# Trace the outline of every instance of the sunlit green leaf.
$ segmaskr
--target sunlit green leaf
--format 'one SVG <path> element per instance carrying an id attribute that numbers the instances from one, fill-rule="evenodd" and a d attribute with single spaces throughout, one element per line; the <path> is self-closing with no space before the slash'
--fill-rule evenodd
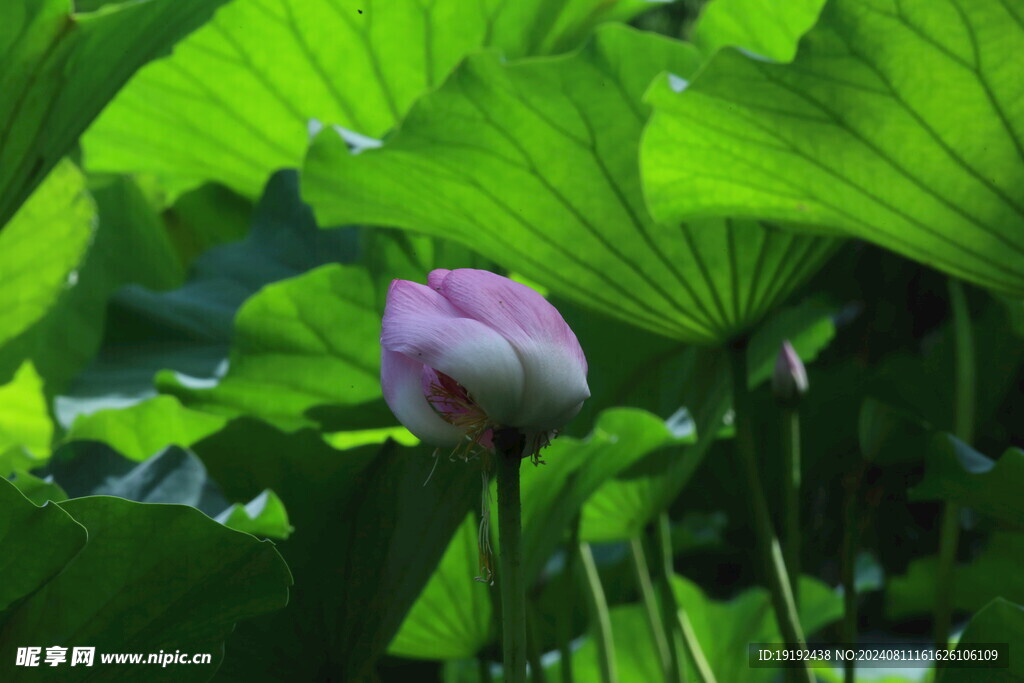
<path id="1" fill-rule="evenodd" d="M 688 225 L 654 223 L 646 213 L 637 170 L 636 151 L 648 108 L 639 100 L 652 77 L 664 70 L 688 73 L 697 67 L 698 55 L 692 45 L 616 26 L 601 28 L 587 47 L 572 56 L 505 65 L 494 55 L 471 56 L 440 90 L 417 102 L 399 132 L 380 149 L 353 155 L 335 131 L 323 131 L 312 145 L 303 174 L 303 192 L 322 224 L 365 223 L 396 226 L 457 240 L 562 297 L 681 341 L 718 343 L 758 320 L 819 266 L 835 244 L 829 239 L 801 236 L 752 223 L 717 220 Z"/>
<path id="2" fill-rule="evenodd" d="M 85 440 L 103 441 L 126 457 L 136 460 L 144 460 L 169 445 L 187 447 L 217 431 L 225 425 L 227 419 L 183 407 L 178 400 L 170 396 L 158 396 L 135 405 L 120 409 L 109 409 L 78 417 L 65 437 L 64 441 Z"/>
<path id="3" fill-rule="evenodd" d="M 83 139 L 87 164 L 91 170 L 152 172 L 174 179 L 214 179 L 250 196 L 257 194 L 271 171 L 299 166 L 307 144 L 311 120 L 342 126 L 364 136 L 379 137 L 396 125 L 416 98 L 441 82 L 464 56 L 486 46 L 498 47 L 513 57 L 570 47 L 595 23 L 611 18 L 625 19 L 650 6 L 634 0 L 438 0 L 308 0 L 299 5 L 287 0 L 236 0 L 217 14 L 211 22 L 177 47 L 173 57 L 144 69 L 112 104 Z"/>
<path id="4" fill-rule="evenodd" d="M 1016 6 L 999 0 L 956 0 L 938 3 L 902 3 L 895 0 L 835 0 L 827 5 L 817 26 L 808 33 L 793 64 L 772 64 L 728 50 L 722 52 L 688 85 L 659 78 L 648 96 L 656 111 L 643 139 L 642 161 L 646 193 L 653 214 L 661 220 L 685 220 L 698 216 L 732 215 L 830 226 L 988 288 L 1020 296 L 1024 291 L 1024 87 L 1015 60 L 1006 57 L 1024 51 L 1024 16 Z"/>
<path id="5" fill-rule="evenodd" d="M 41 381 L 30 361 L 22 365 L 9 383 L 0 386 L 0 478 L 17 469 L 29 469 L 43 463 L 49 456 L 54 427 L 48 409 Z"/>
<path id="6" fill-rule="evenodd" d="M 279 497 L 272 490 L 266 489 L 245 505 L 235 503 L 215 519 L 228 527 L 254 535 L 278 539 L 287 539 L 294 529 L 289 522 L 287 511 Z"/>
<path id="7" fill-rule="evenodd" d="M 155 0 L 110 4 L 96 12 L 72 14 L 68 0 L 39 0 L 28 2 L 18 1 L 0 4 L 0 53 L 4 56 L 0 72 L 0 144 L 0 229 L 74 143 L 80 134 L 134 72 L 145 63 L 164 53 L 179 39 L 203 23 L 224 0 Z"/>
<path id="8" fill-rule="evenodd" d="M 791 61 L 795 55 L 799 39 L 816 21 L 826 0 L 791 0 L 783 4 L 769 0 L 714 0 L 703 7 L 701 15 L 692 32 L 692 40 L 705 54 L 710 55 L 725 47 L 738 47 L 773 61 L 784 62 Z"/>
<path id="9" fill-rule="evenodd" d="M 95 200 L 98 211 L 98 224 L 91 244 L 69 282 L 43 317 L 0 350 L 0 376 L 5 366 L 30 357 L 46 381 L 48 396 L 65 391 L 70 379 L 91 361 L 101 343 L 109 298 L 119 286 L 136 283 L 155 289 L 166 289 L 180 285 L 184 271 L 173 250 L 154 206 L 149 202 L 135 182 L 126 177 L 90 178 L 89 192 Z"/>
<path id="10" fill-rule="evenodd" d="M 95 225 L 95 204 L 86 191 L 84 176 L 70 161 L 58 165 L 0 234 L 0 298 L 5 303 L 0 310 L 0 345 L 15 337 L 43 317 L 64 289 L 75 281 L 74 271 L 89 245 Z"/>

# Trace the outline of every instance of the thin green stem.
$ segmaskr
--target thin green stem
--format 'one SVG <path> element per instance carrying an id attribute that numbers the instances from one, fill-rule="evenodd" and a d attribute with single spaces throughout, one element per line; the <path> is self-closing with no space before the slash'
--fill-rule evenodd
<path id="1" fill-rule="evenodd" d="M 859 543 L 858 497 L 859 475 L 850 478 L 850 484 L 845 489 L 843 536 L 841 567 L 844 602 L 844 614 L 841 638 L 844 647 L 853 647 L 857 640 L 858 624 L 858 600 L 856 584 L 856 557 Z M 855 662 L 851 659 L 846 659 L 844 665 L 844 683 L 855 683 Z"/>
<path id="2" fill-rule="evenodd" d="M 661 570 L 659 574 L 659 584 L 663 597 L 662 601 L 664 620 L 671 645 L 672 662 L 674 670 L 678 672 L 678 681 L 686 680 L 685 668 L 676 651 L 675 643 L 677 633 L 681 638 L 684 650 L 692 663 L 699 680 L 703 683 L 716 683 L 715 677 L 692 628 L 686 612 L 676 601 L 671 582 L 674 571 L 670 519 L 667 512 L 662 512 L 658 519 L 657 534 L 661 560 Z"/>
<path id="3" fill-rule="evenodd" d="M 975 377 L 975 349 L 970 314 L 963 286 L 958 280 L 951 278 L 947 280 L 951 306 L 955 345 L 954 436 L 969 444 L 973 441 L 976 384 Z M 949 501 L 944 510 L 940 533 L 939 562 L 936 574 L 936 588 L 934 622 L 934 638 L 936 647 L 946 649 L 951 625 L 952 595 L 954 588 L 954 573 L 960 526 L 960 505 Z"/>
<path id="4" fill-rule="evenodd" d="M 573 616 L 573 599 L 576 595 L 575 572 L 576 559 L 578 555 L 580 520 L 579 515 L 575 515 L 570 527 L 570 535 L 565 554 L 565 565 L 563 569 L 563 588 L 564 608 L 560 610 L 557 619 L 562 683 L 574 683 L 572 660 Z"/>
<path id="5" fill-rule="evenodd" d="M 954 435 L 962 441 L 969 444 L 973 441 L 975 412 L 975 394 L 976 390 L 975 371 L 975 351 L 972 325 L 964 288 L 958 280 L 948 280 L 953 319 L 955 342 L 955 396 Z"/>
<path id="6" fill-rule="evenodd" d="M 523 581 L 521 555 L 520 455 L 522 451 L 522 436 L 517 438 L 495 434 L 498 501 L 500 560 L 499 582 L 501 594 L 504 679 L 510 683 L 526 683 L 526 658 L 527 654 L 525 585 Z M 503 448 L 499 444 L 506 441 Z"/>
<path id="7" fill-rule="evenodd" d="M 578 547 L 588 589 L 588 595 L 596 636 L 600 671 L 602 683 L 618 683 L 618 679 L 614 644 L 608 607 L 603 588 L 590 546 L 586 543 L 580 543 Z"/>
<path id="8" fill-rule="evenodd" d="M 795 604 L 799 607 L 800 546 L 800 498 L 801 476 L 801 447 L 799 410 L 795 405 L 782 408 L 783 455 L 784 461 L 783 498 L 784 530 L 784 555 Z"/>
<path id="9" fill-rule="evenodd" d="M 530 677 L 533 683 L 546 683 L 546 678 L 541 659 L 542 650 L 539 635 L 539 627 L 536 612 L 532 605 L 527 604 L 528 633 L 528 660 L 530 672 Z"/>
<path id="10" fill-rule="evenodd" d="M 666 633 L 659 610 L 642 540 L 639 536 L 635 536 L 630 539 L 630 547 L 634 572 L 646 614 L 653 641 L 655 645 L 666 680 L 670 683 L 675 683 L 678 679 L 678 672 L 673 672 Z"/>
<path id="11" fill-rule="evenodd" d="M 762 562 L 767 574 L 768 586 L 779 629 L 787 646 L 802 649 L 806 646 L 780 544 L 771 523 L 756 461 L 754 433 L 747 381 L 747 344 L 745 338 L 732 345 L 729 350 L 733 383 L 733 401 L 736 431 L 735 443 L 744 477 L 746 497 L 750 500 L 758 547 Z M 814 678 L 806 665 L 802 668 L 793 670 L 795 675 L 811 683 Z"/>

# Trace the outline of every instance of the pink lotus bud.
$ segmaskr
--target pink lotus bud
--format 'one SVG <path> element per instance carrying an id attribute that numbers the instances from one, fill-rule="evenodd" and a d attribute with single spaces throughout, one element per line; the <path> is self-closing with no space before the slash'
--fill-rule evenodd
<path id="1" fill-rule="evenodd" d="M 785 402 L 796 401 L 808 391 L 808 380 L 805 367 L 789 341 L 785 340 L 782 345 L 776 359 L 772 381 L 773 391 L 777 399 Z"/>
<path id="2" fill-rule="evenodd" d="M 543 444 L 552 433 L 577 414 L 589 394 L 586 359 L 576 337 L 556 309 L 532 288 L 487 271 L 461 269 L 431 271 L 427 286 L 404 280 L 394 280 L 389 288 L 381 332 L 382 360 L 381 378 L 384 398 L 397 419 L 423 441 L 443 446 L 464 443 L 467 439 L 489 448 L 494 429 L 512 427 L 527 435 L 527 444 Z"/>

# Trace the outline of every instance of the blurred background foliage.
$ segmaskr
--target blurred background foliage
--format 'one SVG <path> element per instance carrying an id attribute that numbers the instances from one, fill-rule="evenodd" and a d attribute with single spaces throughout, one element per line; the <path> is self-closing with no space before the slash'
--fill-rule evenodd
<path id="1" fill-rule="evenodd" d="M 478 576 L 479 469 L 436 453 L 395 423 L 380 395 L 378 334 L 386 287 L 394 277 L 422 281 L 431 268 L 487 267 L 537 287 L 563 312 L 589 357 L 592 399 L 522 480 L 533 643 L 548 680 L 566 680 L 558 646 L 570 641 L 574 680 L 602 680 L 574 542 L 590 543 L 608 600 L 620 681 L 660 680 L 662 673 L 631 564 L 636 543 L 655 557 L 654 526 L 664 512 L 671 519 L 671 587 L 719 681 L 772 681 L 779 671 L 746 667 L 745 643 L 780 640 L 756 559 L 747 502 L 738 492 L 726 343 L 746 338 L 759 464 L 774 516 L 784 473 L 778 410 L 767 383 L 782 339 L 789 339 L 808 368 L 811 391 L 803 405 L 801 614 L 812 641 L 843 641 L 844 587 L 858 590 L 855 630 L 864 641 L 929 642 L 942 511 L 949 501 L 961 509 L 951 605 L 964 642 L 1024 641 L 1022 558 L 1024 254 L 1023 6 L 1015 0 L 941 3 L 853 0 L 675 0 L 305 0 L 15 1 L 0 9 L 0 433 L 0 655 L 6 681 L 17 645 L 89 645 L 106 652 L 176 650 L 215 653 L 215 667 L 146 671 L 147 680 L 479 680 L 500 662 L 495 593 Z M 947 278 L 964 279 L 975 348 L 973 436 L 955 440 L 956 343 Z M 931 680 L 932 671 L 903 669 L 885 681 Z"/>

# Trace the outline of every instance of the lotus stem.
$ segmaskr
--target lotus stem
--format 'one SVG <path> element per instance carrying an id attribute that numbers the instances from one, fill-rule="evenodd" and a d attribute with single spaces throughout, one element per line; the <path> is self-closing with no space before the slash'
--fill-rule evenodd
<path id="1" fill-rule="evenodd" d="M 647 618 L 652 637 L 666 680 L 670 683 L 678 682 L 678 668 L 673 670 L 665 628 L 659 610 L 653 586 L 642 539 L 637 535 L 630 538 L 630 547 L 634 571 Z"/>
<path id="2" fill-rule="evenodd" d="M 799 607 L 800 545 L 800 508 L 801 462 L 800 416 L 799 409 L 796 405 L 782 408 L 783 457 L 784 461 L 783 494 L 784 534 L 784 557 L 795 604 Z"/>
<path id="3" fill-rule="evenodd" d="M 947 281 L 951 308 L 955 343 L 954 436 L 969 445 L 973 440 L 975 403 L 975 349 L 970 314 L 963 285 L 956 279 L 950 277 Z M 944 511 L 941 525 L 938 567 L 936 574 L 936 590 L 934 620 L 934 640 L 937 648 L 948 648 L 952 608 L 952 596 L 954 589 L 954 573 L 960 527 L 960 505 L 947 501 Z"/>
<path id="4" fill-rule="evenodd" d="M 747 340 L 742 338 L 730 346 L 729 355 L 731 363 L 736 433 L 735 441 L 747 497 L 751 503 L 759 553 L 768 578 L 768 586 L 779 629 L 788 647 L 802 649 L 806 647 L 805 641 L 780 544 L 770 520 L 768 507 L 761 484 L 756 461 L 755 442 L 748 388 L 747 353 Z M 792 670 L 800 679 L 813 683 L 813 676 L 805 661 L 803 668 Z"/>
<path id="5" fill-rule="evenodd" d="M 662 512 L 658 519 L 657 530 L 661 559 L 661 570 L 659 574 L 659 582 L 663 597 L 662 601 L 664 620 L 668 632 L 674 670 L 677 672 L 677 680 L 684 681 L 686 677 L 684 664 L 679 659 L 675 645 L 677 632 L 680 637 L 685 651 L 693 665 L 699 680 L 703 683 L 716 683 L 716 679 L 697 639 L 684 608 L 677 604 L 672 586 L 672 578 L 674 571 L 670 518 L 667 512 Z"/>
<path id="6" fill-rule="evenodd" d="M 558 618 L 558 632 L 562 683 L 574 683 L 573 667 L 572 663 L 573 613 L 572 599 L 576 595 L 575 586 L 575 561 L 578 555 L 580 520 L 579 515 L 575 515 L 570 527 L 570 536 L 565 554 L 565 564 L 563 570 L 563 581 L 564 597 L 567 602 L 566 609 L 560 610 Z"/>
<path id="7" fill-rule="evenodd" d="M 521 532 L 520 470 L 524 440 L 521 434 L 514 430 L 502 430 L 495 433 L 499 529 L 500 573 L 498 578 L 501 591 L 504 680 L 510 683 L 526 683 L 527 648 L 526 625 L 526 600 L 522 569 Z"/>
<path id="8" fill-rule="evenodd" d="M 580 543 L 578 549 L 581 560 L 588 589 L 588 594 L 595 631 L 601 677 L 602 683 L 618 683 L 615 649 L 608 606 L 590 545 L 586 543 Z"/>

